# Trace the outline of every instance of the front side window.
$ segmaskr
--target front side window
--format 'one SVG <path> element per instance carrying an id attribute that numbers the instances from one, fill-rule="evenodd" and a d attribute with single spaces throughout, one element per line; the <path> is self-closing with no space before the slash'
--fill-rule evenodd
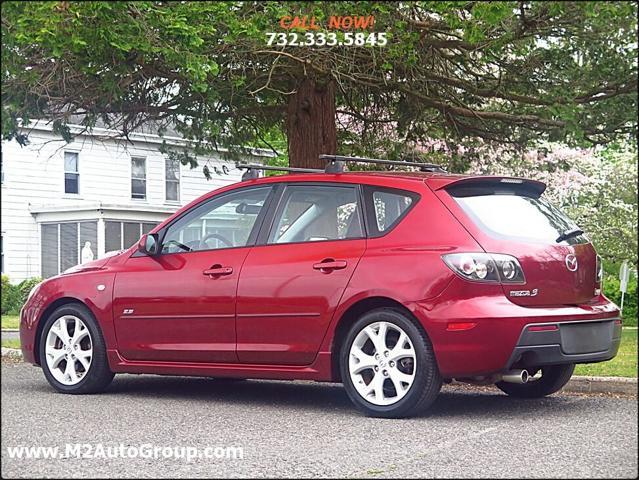
<path id="1" fill-rule="evenodd" d="M 270 234 L 269 243 L 277 244 L 361 238 L 363 234 L 363 230 L 357 191 L 356 187 L 350 186 L 291 185 L 286 188 L 276 216 L 273 228 Z"/>
<path id="2" fill-rule="evenodd" d="M 146 199 L 146 159 L 139 157 L 131 157 L 132 165 L 131 195 L 133 199 Z"/>
<path id="3" fill-rule="evenodd" d="M 64 171 L 65 193 L 70 194 L 79 194 L 79 170 L 78 166 L 79 161 L 77 152 L 64 152 Z"/>
<path id="4" fill-rule="evenodd" d="M 247 246 L 257 219 L 271 190 L 271 187 L 258 187 L 227 194 L 214 198 L 195 207 L 169 227 L 162 241 L 163 246 L 162 253 L 175 253 Z"/>
<path id="5" fill-rule="evenodd" d="M 179 195 L 180 185 L 180 162 L 179 160 L 167 158 L 165 161 L 165 173 L 166 179 L 165 183 L 166 199 L 168 201 L 179 201 L 180 197 Z"/>

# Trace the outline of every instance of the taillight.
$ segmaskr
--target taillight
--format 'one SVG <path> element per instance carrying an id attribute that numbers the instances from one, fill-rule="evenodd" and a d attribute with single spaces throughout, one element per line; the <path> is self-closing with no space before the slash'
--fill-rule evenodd
<path id="1" fill-rule="evenodd" d="M 595 288 L 594 295 L 597 296 L 601 294 L 602 285 L 603 281 L 603 262 L 601 257 L 598 254 L 596 257 L 596 271 Z"/>
<path id="2" fill-rule="evenodd" d="M 525 283 L 525 277 L 521 266 L 516 258 L 512 256 L 503 254 L 471 253 L 456 253 L 441 256 L 443 260 L 452 270 L 463 278 L 472 281 L 517 284 Z"/>

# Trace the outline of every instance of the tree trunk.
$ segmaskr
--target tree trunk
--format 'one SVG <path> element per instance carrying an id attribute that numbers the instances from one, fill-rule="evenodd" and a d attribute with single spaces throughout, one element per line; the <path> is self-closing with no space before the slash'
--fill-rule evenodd
<path id="1" fill-rule="evenodd" d="M 304 78 L 297 88 L 297 92 L 289 97 L 287 116 L 287 128 L 289 163 L 291 167 L 318 168 L 324 169 L 326 162 L 318 159 L 320 154 L 335 154 L 337 149 L 336 126 L 335 85 L 331 82 L 320 84 L 308 78 Z"/>

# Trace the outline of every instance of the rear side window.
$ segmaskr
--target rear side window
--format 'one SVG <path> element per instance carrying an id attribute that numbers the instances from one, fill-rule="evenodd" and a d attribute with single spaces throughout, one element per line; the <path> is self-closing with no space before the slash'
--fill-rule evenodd
<path id="1" fill-rule="evenodd" d="M 562 234 L 578 229 L 575 223 L 559 210 L 544 199 L 532 196 L 519 195 L 514 192 L 487 192 L 483 195 L 479 192 L 469 195 L 462 193 L 457 193 L 453 190 L 449 192 L 462 208 L 481 229 L 492 235 L 517 239 L 523 239 L 551 243 L 556 243 Z M 583 243 L 589 241 L 581 234 L 573 236 L 564 241 L 570 244 Z"/>
<path id="2" fill-rule="evenodd" d="M 335 186 L 297 185 L 286 187 L 271 231 L 268 243 L 275 244 L 350 239 L 364 237 L 357 190 L 355 186 Z"/>
<path id="3" fill-rule="evenodd" d="M 364 190 L 367 201 L 368 217 L 368 221 L 371 232 L 370 235 L 374 237 L 383 235 L 395 227 L 414 205 L 420 197 L 417 193 L 401 190 L 369 186 L 365 186 Z"/>

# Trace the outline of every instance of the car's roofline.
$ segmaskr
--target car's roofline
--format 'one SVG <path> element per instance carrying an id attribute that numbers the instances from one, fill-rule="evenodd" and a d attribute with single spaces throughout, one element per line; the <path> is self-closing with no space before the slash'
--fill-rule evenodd
<path id="1" fill-rule="evenodd" d="M 249 184 L 300 182 L 333 182 L 356 183 L 367 183 L 365 179 L 375 179 L 383 178 L 387 179 L 410 180 L 418 182 L 425 182 L 434 190 L 439 190 L 454 184 L 476 182 L 504 181 L 504 183 L 524 183 L 532 186 L 541 193 L 545 190 L 546 185 L 542 182 L 519 177 L 498 175 L 473 175 L 432 172 L 410 172 L 388 171 L 351 171 L 337 174 L 323 173 L 306 173 L 277 175 L 248 180 L 234 185 Z"/>

